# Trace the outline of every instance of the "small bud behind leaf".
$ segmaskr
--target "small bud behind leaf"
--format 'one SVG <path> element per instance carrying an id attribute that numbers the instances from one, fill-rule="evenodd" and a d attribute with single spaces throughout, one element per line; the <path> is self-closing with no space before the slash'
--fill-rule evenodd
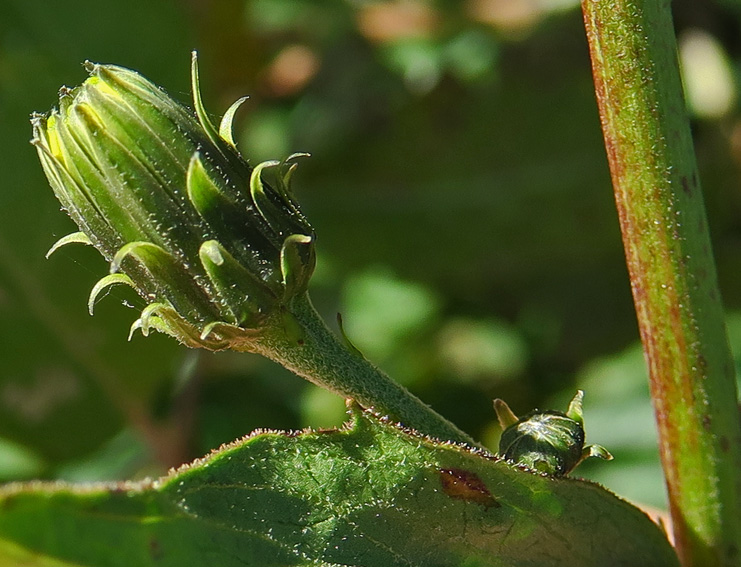
<path id="1" fill-rule="evenodd" d="M 504 458 L 540 472 L 555 476 L 562 476 L 568 474 L 586 458 L 593 456 L 608 460 L 612 460 L 612 455 L 604 448 L 598 445 L 584 446 L 585 440 L 582 412 L 583 391 L 579 390 L 572 400 L 566 413 L 555 411 L 534 411 L 518 419 L 506 403 L 501 400 L 495 400 L 494 407 L 503 430 L 499 445 L 499 453 Z"/>

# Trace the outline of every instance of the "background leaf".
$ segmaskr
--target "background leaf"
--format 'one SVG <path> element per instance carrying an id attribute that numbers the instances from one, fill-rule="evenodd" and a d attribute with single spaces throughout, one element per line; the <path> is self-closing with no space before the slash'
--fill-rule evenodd
<path id="1" fill-rule="evenodd" d="M 0 168 L 5 172 L 0 193 L 0 404 L 0 437 L 23 445 L 41 461 L 35 473 L 56 477 L 60 465 L 84 458 L 110 441 L 123 427 L 129 427 L 153 443 L 150 447 L 156 463 L 163 447 L 157 447 L 158 426 L 151 409 L 178 367 L 176 346 L 167 341 L 126 343 L 126 330 L 136 316 L 132 309 L 115 309 L 123 303 L 139 304 L 135 295 L 118 289 L 101 305 L 95 320 L 84 313 L 85 298 L 95 282 L 108 268 L 92 249 L 70 248 L 46 261 L 44 255 L 53 242 L 75 226 L 63 214 L 48 187 L 30 143 L 29 116 L 32 111 L 47 111 L 55 101 L 54 94 L 62 84 L 84 80 L 85 73 L 79 64 L 86 59 L 128 59 L 131 66 L 159 69 L 158 74 L 168 74 L 168 65 L 157 62 L 159 53 L 174 46 L 187 55 L 190 43 L 182 37 L 182 17 L 172 4 L 159 3 L 155 6 L 139 0 L 99 10 L 96 2 L 83 0 L 67 7 L 12 0 L 0 0 L 0 132 Z M 122 20 L 138 29 L 136 42 L 131 40 L 130 27 L 118 25 Z M 5 477 L 0 470 L 0 481 L 14 478 L 10 470 Z M 189 77 L 178 74 L 185 90 Z M 120 46 L 129 43 L 128 55 Z M 20 469 L 15 478 L 27 476 Z"/>
<path id="2" fill-rule="evenodd" d="M 396 379 L 492 450 L 500 435 L 490 400 L 505 398 L 517 414 L 565 404 L 588 374 L 585 404 L 589 442 L 603 443 L 616 453 L 615 462 L 588 467 L 622 495 L 666 505 L 645 388 L 636 387 L 616 401 L 611 388 L 635 383 L 643 364 L 607 365 L 634 349 L 638 336 L 595 102 L 579 2 L 519 2 L 517 12 L 494 0 L 377 2 L 295 0 L 145 1 L 116 2 L 0 0 L 0 275 L 0 481 L 43 477 L 82 480 L 138 478 L 164 471 L 257 428 L 327 427 L 343 423 L 343 403 L 275 366 L 250 355 L 193 354 L 164 337 L 124 339 L 141 303 L 122 287 L 101 298 L 91 319 L 84 308 L 89 290 L 108 268 L 92 249 L 68 247 L 47 261 L 42 257 L 54 240 L 75 229 L 55 202 L 29 141 L 29 113 L 49 110 L 61 85 L 75 86 L 86 77 L 80 63 L 86 59 L 135 68 L 188 105 L 190 49 L 199 49 L 205 105 L 216 120 L 239 96 L 251 96 L 235 117 L 235 141 L 254 164 L 308 150 L 293 180 L 297 196 L 318 234 L 319 265 L 311 284 L 312 299 L 329 322 L 341 311 L 351 339 Z M 741 308 L 741 133 L 737 76 L 696 77 L 707 87 L 729 82 L 736 101 L 712 116 L 696 113 L 693 128 L 725 303 L 735 321 Z M 673 7 L 678 33 L 700 29 L 717 43 L 734 70 L 741 67 L 741 9 L 739 3 L 675 1 Z M 51 318 L 65 330 L 52 333 L 33 308 L 39 296 L 55 308 Z M 378 304 L 392 301 L 397 308 L 392 320 L 378 321 Z M 104 365 L 116 389 L 105 389 L 90 359 Z M 36 422 L 23 408 L 43 407 L 45 419 Z M 618 445 L 601 435 L 626 430 Z M 640 439 L 621 425 L 641 424 Z M 371 335 L 380 327 L 396 341 Z"/>

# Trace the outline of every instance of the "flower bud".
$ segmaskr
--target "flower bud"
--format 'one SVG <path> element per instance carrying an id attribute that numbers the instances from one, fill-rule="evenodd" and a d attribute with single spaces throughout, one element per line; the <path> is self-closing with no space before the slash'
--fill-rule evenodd
<path id="1" fill-rule="evenodd" d="M 534 470 L 553 475 L 564 475 L 574 468 L 581 460 L 585 437 L 583 428 L 581 424 L 567 417 L 564 413 L 556 411 L 535 411 L 523 417 L 503 432 L 500 441 L 500 454 L 506 459 L 523 464 Z"/>
<path id="2" fill-rule="evenodd" d="M 499 445 L 499 454 L 505 459 L 525 466 L 539 472 L 555 476 L 562 476 L 569 473 L 588 457 L 597 457 L 611 461 L 612 455 L 601 445 L 590 445 L 585 447 L 585 436 L 582 405 L 584 392 L 579 390 L 570 403 L 566 413 L 551 410 L 545 411 L 536 410 L 520 418 L 516 416 L 505 402 L 499 399 L 494 401 L 494 407 L 503 430 Z"/>
<path id="3" fill-rule="evenodd" d="M 95 285 L 88 300 L 91 313 L 99 293 L 113 284 L 128 284 L 148 302 L 131 330 L 140 329 L 146 335 L 152 329 L 167 333 L 189 346 L 222 349 L 251 350 L 251 341 L 272 321 L 280 320 L 292 299 L 305 292 L 315 264 L 315 234 L 289 190 L 290 178 L 295 166 L 271 160 L 251 168 L 236 148 L 232 135 L 232 119 L 243 98 L 230 107 L 217 129 L 206 114 L 201 98 L 195 52 L 191 66 L 195 115 L 137 72 L 116 66 L 85 63 L 90 76 L 80 87 L 60 89 L 59 109 L 32 117 L 33 140 L 45 173 L 60 203 L 81 230 L 58 240 L 49 253 L 70 242 L 93 244 L 110 264 L 110 273 Z M 273 186 L 263 181 L 263 172 L 271 167 L 276 173 Z"/>

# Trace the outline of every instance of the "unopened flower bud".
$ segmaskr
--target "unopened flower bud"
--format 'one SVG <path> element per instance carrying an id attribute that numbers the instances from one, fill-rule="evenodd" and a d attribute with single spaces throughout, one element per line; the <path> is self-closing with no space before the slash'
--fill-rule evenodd
<path id="1" fill-rule="evenodd" d="M 314 232 L 288 189 L 294 166 L 272 160 L 251 168 L 237 150 L 232 135 L 232 119 L 243 98 L 236 102 L 226 113 L 218 128 L 209 120 L 201 100 L 195 53 L 192 64 L 192 85 L 195 114 L 169 97 L 164 91 L 134 71 L 115 66 L 85 63 L 90 76 L 80 87 L 60 89 L 59 109 L 32 117 L 33 141 L 47 177 L 60 203 L 81 230 L 58 240 L 49 253 L 70 242 L 93 244 L 110 264 L 110 273 L 95 285 L 88 300 L 91 313 L 98 295 L 108 286 L 124 283 L 134 288 L 148 303 L 132 327 L 146 334 L 152 329 L 167 333 L 189 346 L 223 349 L 251 350 L 250 342 L 271 321 L 279 320 L 292 299 L 305 292 L 315 264 Z M 276 172 L 274 185 L 263 182 L 263 173 L 270 168 Z"/>
<path id="2" fill-rule="evenodd" d="M 533 470 L 555 476 L 565 476 L 588 457 L 597 457 L 611 461 L 612 455 L 601 445 L 590 445 L 585 447 L 585 436 L 582 407 L 583 391 L 579 390 L 572 400 L 566 412 L 536 410 L 519 419 L 504 401 L 499 399 L 494 401 L 494 407 L 503 430 L 499 445 L 499 454 L 505 459 L 528 467 Z"/>

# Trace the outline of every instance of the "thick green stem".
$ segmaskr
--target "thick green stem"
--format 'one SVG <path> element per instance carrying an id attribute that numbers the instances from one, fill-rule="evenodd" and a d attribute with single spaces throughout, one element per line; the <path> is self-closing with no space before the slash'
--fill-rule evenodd
<path id="1" fill-rule="evenodd" d="M 741 432 L 732 358 L 730 354 L 690 130 L 682 93 L 669 0 L 582 0 L 598 102 L 641 334 L 647 358 L 677 550 L 684 567 L 741 566 Z"/>
<path id="2" fill-rule="evenodd" d="M 275 330 L 259 340 L 259 352 L 312 382 L 347 398 L 352 398 L 364 407 L 370 408 L 423 434 L 440 439 L 475 445 L 471 438 L 373 365 L 346 346 L 327 327 L 314 308 L 307 293 L 292 300 L 282 324 L 273 326 Z"/>

